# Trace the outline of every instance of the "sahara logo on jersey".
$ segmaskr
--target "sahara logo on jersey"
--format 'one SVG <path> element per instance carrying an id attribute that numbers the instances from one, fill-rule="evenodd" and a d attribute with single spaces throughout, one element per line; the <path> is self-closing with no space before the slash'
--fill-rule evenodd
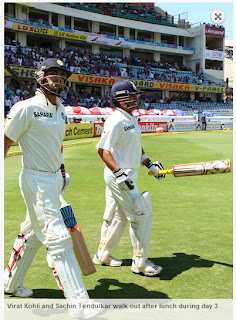
<path id="1" fill-rule="evenodd" d="M 133 125 L 128 125 L 124 127 L 124 131 L 127 131 L 135 128 L 135 127 L 134 123 Z"/>
<path id="2" fill-rule="evenodd" d="M 36 112 L 38 111 L 34 112 L 34 117 L 43 117 L 52 118 L 53 117 L 53 113 L 45 112 Z"/>

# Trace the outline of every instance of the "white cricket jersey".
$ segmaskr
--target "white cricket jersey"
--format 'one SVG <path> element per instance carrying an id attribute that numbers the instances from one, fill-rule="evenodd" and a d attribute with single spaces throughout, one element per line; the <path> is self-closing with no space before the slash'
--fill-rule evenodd
<path id="1" fill-rule="evenodd" d="M 56 99 L 56 105 L 51 104 L 50 102 L 40 90 L 37 90 L 35 96 L 24 101 L 17 102 L 11 109 L 5 126 L 4 133 L 7 137 L 15 142 L 18 140 L 20 148 L 22 151 L 22 165 L 27 168 L 42 171 L 55 172 L 61 167 L 61 148 L 65 133 L 65 112 L 64 107 L 59 98 Z"/>
<path id="2" fill-rule="evenodd" d="M 141 143 L 141 132 L 136 118 L 125 111 L 123 109 L 117 108 L 117 110 L 113 112 L 113 114 L 106 119 L 104 126 L 104 130 L 100 140 L 96 146 L 97 150 L 101 148 L 110 152 L 119 167 L 124 168 L 139 168 L 142 150 Z"/>

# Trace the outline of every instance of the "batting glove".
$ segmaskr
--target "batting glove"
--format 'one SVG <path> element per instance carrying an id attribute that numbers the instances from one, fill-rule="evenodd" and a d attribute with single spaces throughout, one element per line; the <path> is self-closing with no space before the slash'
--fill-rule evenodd
<path id="1" fill-rule="evenodd" d="M 60 191 L 65 191 L 66 189 L 69 185 L 71 181 L 71 179 L 68 173 L 65 172 L 65 169 L 63 164 L 61 165 L 62 181 L 62 190 Z"/>
<path id="2" fill-rule="evenodd" d="M 122 169 L 118 168 L 112 172 L 114 173 L 114 174 L 116 178 L 116 181 L 120 190 L 128 191 L 134 189 L 134 185 L 133 181 L 129 178 L 129 175 L 125 173 Z"/>
<path id="3" fill-rule="evenodd" d="M 164 168 L 162 164 L 158 161 L 153 162 L 155 163 L 150 163 L 150 166 L 147 168 L 151 171 L 154 172 L 154 177 L 158 179 L 159 180 L 165 178 L 165 175 L 164 174 L 160 175 L 158 175 L 158 170 L 164 170 Z"/>

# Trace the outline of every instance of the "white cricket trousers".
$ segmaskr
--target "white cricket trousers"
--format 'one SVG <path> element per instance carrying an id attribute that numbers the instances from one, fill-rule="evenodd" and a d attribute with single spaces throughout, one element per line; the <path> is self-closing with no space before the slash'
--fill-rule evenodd
<path id="1" fill-rule="evenodd" d="M 59 197 L 62 187 L 62 180 L 61 171 L 54 173 L 44 172 L 23 168 L 19 178 L 21 192 L 27 207 L 27 213 L 25 221 L 21 225 L 21 230 L 22 234 L 18 236 L 14 244 L 17 248 L 13 248 L 13 252 L 6 270 L 4 279 L 6 292 L 13 292 L 18 286 L 22 285 L 28 269 L 39 247 L 43 244 L 47 247 L 47 261 L 57 281 L 58 285 L 64 292 L 65 297 L 69 299 L 87 299 L 88 295 L 82 279 L 78 265 L 74 255 L 72 239 L 68 230 L 65 225 L 60 213 L 59 204 Z"/>
<path id="2" fill-rule="evenodd" d="M 59 206 L 59 195 L 61 191 L 62 185 L 62 180 L 61 171 L 59 170 L 55 173 L 45 172 L 24 168 L 23 169 L 19 178 L 19 183 L 21 192 L 25 202 L 27 208 L 27 212 L 26 219 L 23 225 L 29 224 L 37 237 L 42 243 L 46 245 L 46 235 L 47 227 L 50 221 L 57 218 L 61 218 Z"/>
<path id="3" fill-rule="evenodd" d="M 118 207 L 118 211 L 123 211 L 126 217 L 129 221 L 135 221 L 134 204 L 135 199 L 137 199 L 140 195 L 140 193 L 138 189 L 136 184 L 138 177 L 138 173 L 137 169 L 132 169 L 133 174 L 131 178 L 133 180 L 134 184 L 134 188 L 133 190 L 125 191 L 119 189 L 114 175 L 110 169 L 106 166 L 104 172 L 104 179 L 107 185 L 111 192 L 107 192 L 106 202 L 108 207 L 113 207 L 114 205 L 114 201 L 117 203 Z M 122 168 L 124 172 L 125 170 L 127 170 Z"/>

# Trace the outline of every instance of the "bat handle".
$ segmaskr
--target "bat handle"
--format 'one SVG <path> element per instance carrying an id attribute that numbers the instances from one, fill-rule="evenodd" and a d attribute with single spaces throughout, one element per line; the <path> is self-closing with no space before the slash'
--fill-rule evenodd
<path id="1" fill-rule="evenodd" d="M 126 169 L 125 171 L 125 175 L 126 173 L 130 178 L 133 174 L 133 173 L 131 169 Z"/>
<path id="2" fill-rule="evenodd" d="M 66 201 L 62 192 L 61 192 L 59 196 L 59 199 L 61 203 L 61 207 L 64 207 L 68 205 Z"/>
<path id="3" fill-rule="evenodd" d="M 169 174 L 173 174 L 173 167 L 172 169 L 160 170 L 158 170 L 158 175 Z M 154 175 L 154 172 L 153 171 L 149 171 L 148 174 L 148 175 L 152 176 L 150 175 Z"/>

